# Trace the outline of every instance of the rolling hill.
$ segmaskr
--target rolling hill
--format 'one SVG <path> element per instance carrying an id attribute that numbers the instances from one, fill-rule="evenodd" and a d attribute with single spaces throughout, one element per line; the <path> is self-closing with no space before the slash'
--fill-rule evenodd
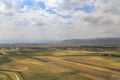
<path id="1" fill-rule="evenodd" d="M 57 44 L 61 45 L 63 44 L 66 45 L 64 44 L 69 45 L 67 44 L 76 45 L 90 45 L 103 46 L 120 46 L 120 38 L 98 38 L 94 39 L 72 39 L 59 41 L 53 42 L 49 44 L 53 44 L 56 45 L 54 44 L 59 45 Z"/>

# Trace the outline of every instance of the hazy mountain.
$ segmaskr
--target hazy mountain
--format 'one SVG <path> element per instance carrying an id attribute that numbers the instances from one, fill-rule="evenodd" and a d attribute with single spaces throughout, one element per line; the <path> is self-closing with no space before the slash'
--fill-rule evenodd
<path id="1" fill-rule="evenodd" d="M 39 43 L 41 42 L 37 43 L 39 42 L 33 43 L 35 42 L 31 43 L 33 42 L 29 43 L 12 43 L 14 44 L 10 43 L 11 44 L 5 43 L 7 44 L 3 43 L 5 44 L 0 44 L 0 46 L 38 46 L 42 45 L 55 46 L 53 45 L 58 46 L 67 46 L 71 45 L 69 46 L 74 45 L 88 45 L 95 46 L 93 45 L 100 46 L 120 46 L 120 38 L 97 38 L 93 39 L 72 39 L 66 40 L 56 41 L 52 41 L 52 40 L 47 42 L 46 40 L 43 44 L 43 42 Z"/>
<path id="2" fill-rule="evenodd" d="M 73 44 L 76 45 L 74 44 L 79 45 L 102 45 L 115 46 L 120 46 L 120 38 L 98 38 L 94 39 L 72 39 L 59 41 L 54 42 L 51 44 L 67 44 L 65 45 L 69 44 Z"/>

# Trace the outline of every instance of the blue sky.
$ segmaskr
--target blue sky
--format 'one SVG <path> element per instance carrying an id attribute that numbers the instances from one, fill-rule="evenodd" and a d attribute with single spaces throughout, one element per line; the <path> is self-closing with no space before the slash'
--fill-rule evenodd
<path id="1" fill-rule="evenodd" d="M 120 33 L 120 26 L 119 28 L 120 22 L 120 1 L 118 0 L 15 0 L 9 1 L 11 0 L 0 0 L 0 43 L 4 43 L 21 42 L 40 42 L 52 40 L 74 39 L 92 38 L 109 37 L 119 37 Z"/>

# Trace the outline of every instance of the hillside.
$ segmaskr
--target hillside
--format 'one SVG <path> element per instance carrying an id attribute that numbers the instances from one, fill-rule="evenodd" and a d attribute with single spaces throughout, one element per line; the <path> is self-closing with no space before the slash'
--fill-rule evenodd
<path id="1" fill-rule="evenodd" d="M 98 38 L 94 39 L 73 39 L 58 41 L 50 43 L 52 44 L 56 45 L 54 44 L 59 45 L 57 44 L 62 45 L 63 43 L 63 45 L 67 44 L 66 45 L 70 44 L 68 45 L 72 44 L 70 45 L 90 45 L 103 46 L 120 46 L 120 38 Z"/>

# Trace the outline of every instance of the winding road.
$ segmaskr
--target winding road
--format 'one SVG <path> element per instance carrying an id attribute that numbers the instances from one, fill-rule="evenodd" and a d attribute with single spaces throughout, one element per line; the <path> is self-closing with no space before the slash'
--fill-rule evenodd
<path id="1" fill-rule="evenodd" d="M 6 70 L 4 70 L 0 69 L 0 73 L 2 74 L 3 73 L 8 74 L 11 78 L 13 80 L 24 80 L 21 75 L 20 76 L 17 72 Z"/>

